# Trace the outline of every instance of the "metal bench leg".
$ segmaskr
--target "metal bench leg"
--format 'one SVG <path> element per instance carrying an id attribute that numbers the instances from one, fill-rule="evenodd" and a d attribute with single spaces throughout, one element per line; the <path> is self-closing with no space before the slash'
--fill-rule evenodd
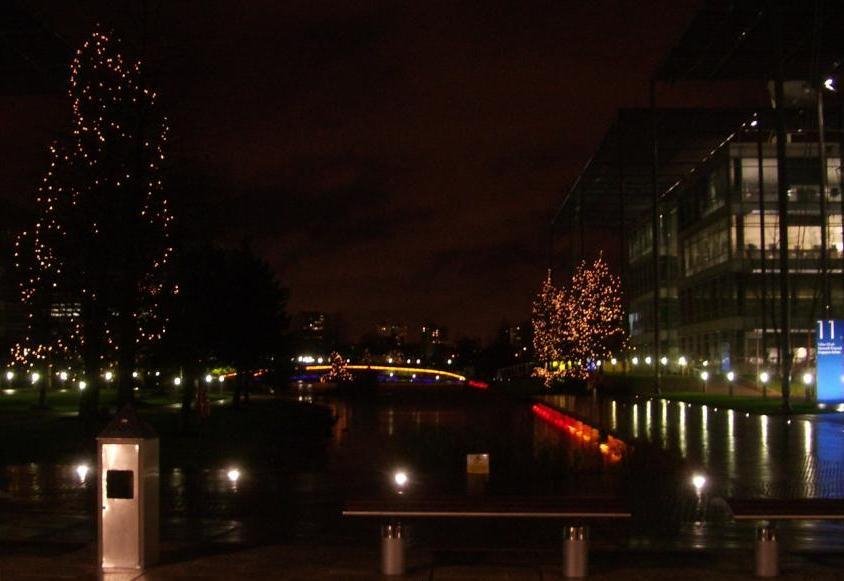
<path id="1" fill-rule="evenodd" d="M 779 575 L 778 552 L 778 543 L 773 525 L 758 526 L 756 531 L 755 552 L 755 575 L 758 577 L 775 577 Z"/>
<path id="2" fill-rule="evenodd" d="M 406 551 L 405 540 L 405 532 L 401 524 L 397 522 L 392 522 L 383 524 L 381 531 L 381 571 L 383 575 L 404 575 L 406 570 L 405 555 Z"/>
<path id="3" fill-rule="evenodd" d="M 569 526 L 564 529 L 563 548 L 563 575 L 567 578 L 579 578 L 586 577 L 588 573 L 588 527 L 584 526 Z"/>

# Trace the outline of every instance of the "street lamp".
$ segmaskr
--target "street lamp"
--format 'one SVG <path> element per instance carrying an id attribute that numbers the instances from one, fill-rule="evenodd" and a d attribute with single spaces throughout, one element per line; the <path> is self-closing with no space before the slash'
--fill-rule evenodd
<path id="1" fill-rule="evenodd" d="M 639 362 L 639 358 L 635 356 L 634 356 L 631 361 L 634 366 L 637 366 Z"/>
<path id="2" fill-rule="evenodd" d="M 728 371 L 726 375 L 726 377 L 729 383 L 729 395 L 732 396 L 733 394 L 733 382 L 735 379 L 735 373 L 732 371 Z"/>
<path id="3" fill-rule="evenodd" d="M 651 356 L 646 356 L 645 359 L 645 364 L 647 365 L 651 365 L 652 361 L 652 360 Z"/>
<path id="4" fill-rule="evenodd" d="M 87 385 L 86 381 L 82 380 L 81 379 L 78 383 L 78 388 L 79 386 L 80 391 L 84 391 L 86 389 Z"/>
<path id="5" fill-rule="evenodd" d="M 701 372 L 700 377 L 701 379 L 704 383 L 704 387 L 703 392 L 706 393 L 707 389 L 707 384 L 709 377 L 709 372 L 705 370 Z"/>
<path id="6" fill-rule="evenodd" d="M 31 375 L 31 382 L 33 385 L 37 384 L 40 379 L 40 373 L 34 371 Z"/>
<path id="7" fill-rule="evenodd" d="M 113 372 L 111 371 L 106 371 L 104 375 L 104 377 L 107 382 L 111 382 L 113 380 L 114 376 Z"/>
<path id="8" fill-rule="evenodd" d="M 210 374 L 206 374 L 205 378 L 205 382 L 209 384 L 213 381 L 213 376 Z"/>
<path id="9" fill-rule="evenodd" d="M 13 371 L 9 370 L 8 370 L 5 375 L 7 381 L 11 383 L 14 378 L 15 374 Z"/>
<path id="10" fill-rule="evenodd" d="M 179 386 L 181 385 L 182 379 L 180 376 L 176 376 L 173 381 L 174 385 L 178 387 Z"/>
<path id="11" fill-rule="evenodd" d="M 67 381 L 68 377 L 68 373 L 66 371 L 62 371 L 59 373 L 59 377 L 60 381 L 64 382 Z"/>
<path id="12" fill-rule="evenodd" d="M 660 359 L 660 363 L 664 366 L 666 366 L 668 362 L 668 358 L 666 356 L 662 356 Z"/>
<path id="13" fill-rule="evenodd" d="M 802 377 L 802 380 L 806 390 L 807 399 L 811 392 L 811 386 L 814 380 L 813 374 L 810 372 L 805 372 Z"/>
<path id="14" fill-rule="evenodd" d="M 767 397 L 767 384 L 770 378 L 769 372 L 763 371 L 759 374 L 758 379 L 762 383 L 763 389 L 763 397 Z"/>

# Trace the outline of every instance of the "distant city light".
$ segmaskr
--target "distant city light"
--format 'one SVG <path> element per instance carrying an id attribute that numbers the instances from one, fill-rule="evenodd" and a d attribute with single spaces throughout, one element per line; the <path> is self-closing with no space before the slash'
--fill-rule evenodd
<path id="1" fill-rule="evenodd" d="M 447 361 L 448 366 L 453 364 L 453 361 L 450 357 Z"/>
<path id="2" fill-rule="evenodd" d="M 139 377 L 139 373 L 137 371 L 133 371 L 132 373 L 132 377 L 136 379 Z"/>
<path id="3" fill-rule="evenodd" d="M 210 374 L 206 374 L 205 378 L 205 382 L 207 383 L 211 383 L 213 380 L 213 376 Z"/>
<path id="4" fill-rule="evenodd" d="M 318 364 L 322 364 L 324 361 L 323 357 L 319 357 L 318 356 L 317 361 Z"/>
<path id="5" fill-rule="evenodd" d="M 61 382 L 67 381 L 68 377 L 68 373 L 65 371 L 61 371 L 59 374 L 59 378 Z"/>
<path id="6" fill-rule="evenodd" d="M 232 468 L 227 471 L 227 477 L 229 481 L 233 484 L 237 483 L 241 475 L 240 470 L 236 468 Z"/>
<path id="7" fill-rule="evenodd" d="M 160 375 L 160 371 L 155 371 L 155 374 L 154 372 L 155 377 L 159 377 Z"/>
<path id="8" fill-rule="evenodd" d="M 387 360 L 388 365 L 393 363 L 393 359 L 394 358 L 390 357 Z"/>
<path id="9" fill-rule="evenodd" d="M 220 375 L 218 379 L 219 382 L 222 383 L 225 381 L 225 377 L 224 375 Z"/>
<path id="10" fill-rule="evenodd" d="M 684 356 L 680 356 L 678 359 L 678 365 L 682 366 L 680 367 L 684 367 L 686 366 L 688 362 L 686 357 Z"/>
<path id="11" fill-rule="evenodd" d="M 417 357 L 416 362 L 417 365 L 421 364 L 421 359 L 418 359 Z"/>
<path id="12" fill-rule="evenodd" d="M 613 366 L 615 366 L 617 364 L 617 360 L 614 356 L 610 361 Z"/>
<path id="13" fill-rule="evenodd" d="M 705 486 L 707 481 L 706 477 L 703 475 L 698 473 L 693 475 L 691 481 L 692 485 L 695 489 L 698 494 L 700 494 L 702 490 Z"/>
<path id="14" fill-rule="evenodd" d="M 113 380 L 114 376 L 113 372 L 109 371 L 107 371 L 104 375 L 104 377 L 107 382 L 111 382 Z"/>
<path id="15" fill-rule="evenodd" d="M 751 127 L 756 127 L 758 124 L 758 120 L 755 119 L 751 121 L 750 124 Z"/>
<path id="16" fill-rule="evenodd" d="M 709 366 L 709 362 L 708 360 L 704 360 L 702 363 L 703 367 L 707 367 Z"/>

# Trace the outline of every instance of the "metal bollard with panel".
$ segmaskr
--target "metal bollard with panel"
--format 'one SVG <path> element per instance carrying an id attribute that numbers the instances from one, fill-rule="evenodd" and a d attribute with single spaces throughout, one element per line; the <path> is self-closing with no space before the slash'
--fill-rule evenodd
<path id="1" fill-rule="evenodd" d="M 100 568 L 105 572 L 141 571 L 157 562 L 159 553 L 159 441 L 154 430 L 137 416 L 133 408 L 126 406 L 103 431 L 97 438 L 98 472 L 98 551 Z"/>

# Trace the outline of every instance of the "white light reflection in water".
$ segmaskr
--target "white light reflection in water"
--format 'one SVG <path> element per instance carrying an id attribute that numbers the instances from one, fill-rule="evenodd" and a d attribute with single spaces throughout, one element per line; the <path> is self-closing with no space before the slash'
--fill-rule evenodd
<path id="1" fill-rule="evenodd" d="M 805 455 L 807 459 L 811 456 L 812 452 L 812 425 L 810 421 L 804 421 L 803 424 L 804 448 Z"/>
<path id="2" fill-rule="evenodd" d="M 685 459 L 687 453 L 687 442 L 686 419 L 686 407 L 684 402 L 679 402 L 679 436 L 680 442 L 679 442 L 681 454 Z"/>
<path id="3" fill-rule="evenodd" d="M 646 402 L 645 419 L 645 423 L 646 437 L 650 442 L 652 431 L 652 416 L 651 412 L 652 402 L 650 399 Z"/>
<path id="4" fill-rule="evenodd" d="M 617 429 L 617 404 L 615 400 L 612 399 L 610 409 L 611 407 L 611 429 L 616 432 Z"/>
<path id="5" fill-rule="evenodd" d="M 634 438 L 638 438 L 639 434 L 638 415 L 638 404 L 633 404 L 632 415 L 632 422 L 633 434 Z"/>
<path id="6" fill-rule="evenodd" d="M 769 418 L 765 415 L 761 415 L 759 419 L 760 425 L 760 471 L 759 480 L 763 485 L 769 483 L 771 479 L 772 469 L 770 464 L 769 443 L 769 432 L 768 428 Z"/>
<path id="7" fill-rule="evenodd" d="M 813 446 L 812 438 L 813 434 L 813 424 L 809 421 L 803 421 L 804 453 L 807 471 L 806 477 L 803 481 L 804 489 L 804 494 L 809 495 L 817 494 L 817 485 L 818 481 L 817 476 L 817 467 L 816 457 L 812 454 Z"/>
<path id="8" fill-rule="evenodd" d="M 668 444 L 667 438 L 668 420 L 668 401 L 665 399 L 661 399 L 661 411 L 660 434 L 660 442 L 662 447 L 666 448 Z"/>
<path id="9" fill-rule="evenodd" d="M 735 414 L 734 410 L 730 409 L 727 412 L 727 473 L 729 485 L 731 486 L 736 477 L 736 451 L 735 428 Z"/>
<path id="10" fill-rule="evenodd" d="M 706 405 L 701 406 L 701 432 L 702 452 L 703 462 L 708 466 L 710 458 L 708 419 L 708 409 Z"/>

